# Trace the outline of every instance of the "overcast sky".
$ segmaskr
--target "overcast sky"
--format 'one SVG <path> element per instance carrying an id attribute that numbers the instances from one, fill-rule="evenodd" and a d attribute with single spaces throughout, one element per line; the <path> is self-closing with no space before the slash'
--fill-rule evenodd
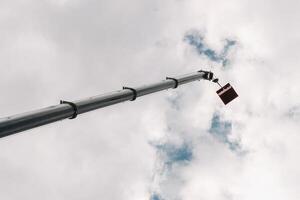
<path id="1" fill-rule="evenodd" d="M 213 71 L 220 79 L 221 84 L 232 83 L 240 97 L 225 107 L 215 93 L 219 86 L 209 82 L 201 81 L 188 84 L 178 88 L 139 98 L 133 102 L 127 102 L 81 115 L 74 120 L 66 120 L 0 139 L 0 200 L 87 200 L 105 199 L 110 200 L 229 200 L 300 200 L 300 61 L 300 4 L 298 0 L 223 0 L 127 0 L 0 0 L 0 118 L 52 105 L 58 104 L 60 99 L 75 100 L 120 89 L 124 86 L 137 86 L 161 80 L 168 76 L 179 75 L 203 69 Z"/>

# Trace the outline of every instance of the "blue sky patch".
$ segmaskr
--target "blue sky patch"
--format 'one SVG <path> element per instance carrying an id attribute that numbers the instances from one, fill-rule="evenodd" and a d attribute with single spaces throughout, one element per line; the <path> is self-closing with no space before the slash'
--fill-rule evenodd
<path id="1" fill-rule="evenodd" d="M 228 63 L 229 62 L 227 56 L 229 52 L 229 51 L 236 43 L 236 41 L 227 39 L 225 40 L 225 44 L 221 52 L 217 52 L 214 50 L 208 47 L 209 46 L 205 43 L 204 38 L 198 31 L 188 32 L 184 37 L 184 41 L 193 46 L 199 55 L 203 55 L 213 62 L 222 63 L 223 66 L 226 66 Z"/>
<path id="2" fill-rule="evenodd" d="M 209 130 L 210 133 L 216 138 L 220 141 L 228 145 L 231 150 L 234 151 L 238 150 L 240 149 L 240 145 L 237 141 L 233 141 L 229 139 L 229 135 L 231 134 L 232 128 L 232 123 L 229 121 L 225 121 L 221 120 L 221 118 L 219 114 L 215 113 L 213 116 L 211 126 Z"/>
<path id="3" fill-rule="evenodd" d="M 163 200 L 163 198 L 159 195 L 157 193 L 153 193 L 150 198 L 150 200 Z"/>
<path id="4" fill-rule="evenodd" d="M 171 144 L 166 143 L 166 144 L 159 145 L 155 145 L 156 148 L 162 153 L 165 158 L 164 162 L 167 166 L 171 167 L 173 164 L 177 163 L 184 164 L 192 160 L 193 155 L 191 146 L 185 143 L 179 146 L 178 146 Z"/>

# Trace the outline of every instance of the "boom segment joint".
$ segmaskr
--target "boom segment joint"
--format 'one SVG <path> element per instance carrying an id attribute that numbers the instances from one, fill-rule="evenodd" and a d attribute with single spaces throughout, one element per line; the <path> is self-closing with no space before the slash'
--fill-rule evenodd
<path id="1" fill-rule="evenodd" d="M 68 119 L 73 119 L 77 117 L 78 113 L 78 109 L 76 104 L 72 102 L 61 100 L 60 99 L 60 104 L 68 104 L 69 105 L 73 108 L 74 112 L 73 115 Z"/>
<path id="2" fill-rule="evenodd" d="M 127 89 L 132 91 L 133 93 L 133 98 L 130 100 L 133 101 L 137 98 L 137 93 L 136 89 L 129 87 L 123 87 L 123 90 Z"/>
<path id="3" fill-rule="evenodd" d="M 179 81 L 175 78 L 170 77 L 166 77 L 166 80 L 173 80 L 175 82 L 175 86 L 173 87 L 174 89 L 178 87 L 179 83 Z"/>

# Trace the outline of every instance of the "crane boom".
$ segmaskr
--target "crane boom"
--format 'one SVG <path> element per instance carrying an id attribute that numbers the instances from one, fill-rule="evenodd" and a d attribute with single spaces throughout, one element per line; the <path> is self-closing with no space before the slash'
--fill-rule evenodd
<path id="1" fill-rule="evenodd" d="M 121 90 L 116 91 L 109 93 L 96 96 L 72 102 L 66 101 L 61 101 L 60 104 L 32 111 L 3 118 L 0 118 L 0 138 L 14 134 L 23 131 L 51 123 L 68 118 L 73 119 L 77 117 L 77 115 L 94 110 L 122 102 L 131 100 L 132 101 L 139 97 L 152 93 L 153 93 L 171 88 L 177 88 L 177 86 L 188 83 L 194 81 L 203 79 L 209 81 L 213 79 L 213 72 L 203 71 L 201 70 L 194 73 L 189 74 L 176 77 L 172 78 L 168 77 L 164 80 L 159 82 L 135 88 L 125 87 Z"/>

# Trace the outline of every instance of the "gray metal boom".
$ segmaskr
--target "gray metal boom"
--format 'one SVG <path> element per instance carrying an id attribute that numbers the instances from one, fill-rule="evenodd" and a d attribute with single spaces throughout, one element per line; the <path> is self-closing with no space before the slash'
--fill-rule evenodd
<path id="1" fill-rule="evenodd" d="M 36 127 L 44 125 L 61 120 L 69 118 L 71 119 L 76 118 L 77 115 L 97 109 L 130 100 L 132 101 L 139 97 L 152 93 L 171 88 L 176 88 L 177 86 L 201 79 L 212 80 L 213 76 L 213 72 L 204 71 L 200 70 L 200 71 L 193 73 L 172 78 L 168 77 L 164 80 L 159 82 L 135 88 L 123 87 L 123 90 L 120 90 L 109 93 L 88 98 L 71 102 L 65 101 L 61 101 L 60 104 L 48 107 L 33 111 L 11 116 L 3 118 L 0 118 L 0 138 Z"/>

